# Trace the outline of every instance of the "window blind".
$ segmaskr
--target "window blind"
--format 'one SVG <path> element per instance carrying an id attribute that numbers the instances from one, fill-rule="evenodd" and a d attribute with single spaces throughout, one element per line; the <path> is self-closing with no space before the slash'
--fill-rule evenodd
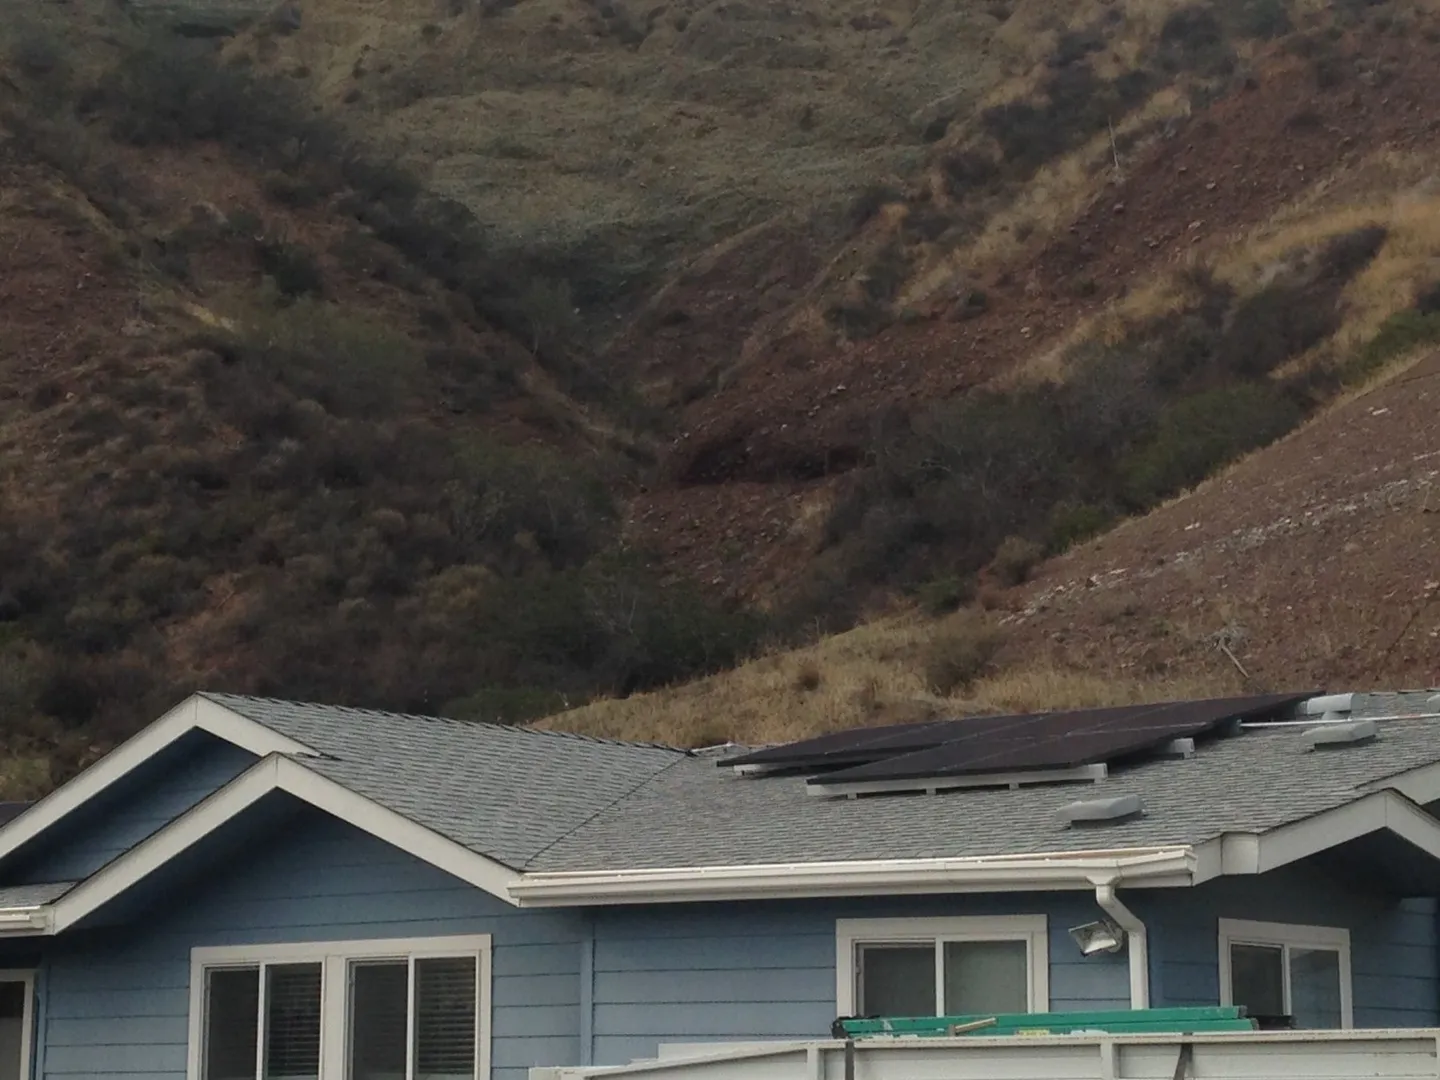
<path id="1" fill-rule="evenodd" d="M 351 963 L 350 1042 L 350 1070 L 348 1080 L 405 1080 L 407 1065 L 407 1013 L 409 989 L 409 963 L 404 960 L 394 961 L 359 961 Z"/>
<path id="2" fill-rule="evenodd" d="M 415 1080 L 469 1080 L 476 1075 L 476 1022 L 477 958 L 471 957 L 424 958 L 415 960 Z"/>
<path id="3" fill-rule="evenodd" d="M 203 1072 L 204 1080 L 254 1080 L 256 1068 L 260 975 L 258 967 L 228 969 L 209 969 L 206 979 L 206 1023 Z"/>
<path id="4" fill-rule="evenodd" d="M 317 963 L 267 965 L 266 970 L 266 1046 L 264 1080 L 318 1080 L 321 1019 L 322 965 Z"/>

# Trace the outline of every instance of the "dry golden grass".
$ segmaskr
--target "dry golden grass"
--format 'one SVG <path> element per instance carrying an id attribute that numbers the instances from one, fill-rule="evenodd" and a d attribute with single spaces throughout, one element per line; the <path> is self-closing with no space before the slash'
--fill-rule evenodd
<path id="1" fill-rule="evenodd" d="M 928 690 L 924 659 L 931 641 L 958 621 L 974 618 L 972 612 L 935 620 L 911 613 L 880 620 L 802 648 L 771 653 L 729 672 L 677 687 L 620 700 L 605 700 L 541 720 L 534 726 L 613 738 L 695 747 L 731 741 L 752 745 L 793 740 L 832 730 L 919 720 L 941 715 L 1056 709 L 1196 697 L 1233 691 L 1236 687 L 1223 676 L 1206 675 L 1190 679 L 1115 679 L 1091 673 L 1030 664 L 1001 669 L 974 681 L 966 691 L 945 697 Z"/>
<path id="2" fill-rule="evenodd" d="M 1412 304 L 1416 288 L 1440 278 L 1440 186 L 1433 181 L 1434 155 L 1402 154 L 1388 150 L 1377 153 L 1346 176 L 1338 177 L 1332 188 L 1286 209 L 1225 253 L 1215 265 L 1219 275 L 1243 287 L 1259 282 L 1289 251 L 1316 247 L 1329 238 L 1369 225 L 1384 225 L 1389 236 L 1374 260 L 1345 290 L 1345 322 L 1331 344 L 1343 352 L 1366 341 L 1386 318 Z"/>

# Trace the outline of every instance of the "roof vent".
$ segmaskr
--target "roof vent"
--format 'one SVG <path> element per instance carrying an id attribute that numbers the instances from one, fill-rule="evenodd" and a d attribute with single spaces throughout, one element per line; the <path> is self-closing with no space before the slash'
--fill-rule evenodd
<path id="1" fill-rule="evenodd" d="M 1310 698 L 1302 703 L 1299 711 L 1304 715 L 1310 716 L 1337 713 L 1348 713 L 1352 711 L 1354 703 L 1354 693 L 1349 693 L 1322 695 Z"/>
<path id="2" fill-rule="evenodd" d="M 1304 734 L 1312 749 L 1319 749 L 1323 747 L 1354 745 L 1374 739 L 1378 734 L 1378 727 L 1373 718 L 1351 722 L 1328 724 L 1324 726 L 1308 729 Z"/>
<path id="3" fill-rule="evenodd" d="M 1073 825 L 1088 822 L 1101 822 L 1117 820 L 1139 814 L 1143 808 L 1141 797 L 1136 793 L 1107 798 L 1075 801 L 1061 808 L 1060 817 L 1068 824 Z"/>

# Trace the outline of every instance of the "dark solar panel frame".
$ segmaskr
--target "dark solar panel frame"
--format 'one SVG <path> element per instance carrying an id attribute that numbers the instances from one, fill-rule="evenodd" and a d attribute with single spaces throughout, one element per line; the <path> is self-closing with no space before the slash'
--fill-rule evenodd
<path id="1" fill-rule="evenodd" d="M 718 764 L 727 767 L 756 766 L 805 768 L 864 762 L 940 746 L 952 736 L 945 733 L 957 722 L 952 720 L 932 720 L 833 733 L 781 746 L 768 748 L 721 760 Z"/>
<path id="2" fill-rule="evenodd" d="M 717 762 L 721 767 L 760 767 L 790 769 L 823 769 L 863 764 L 948 745 L 958 740 L 974 738 L 995 730 L 1014 732 L 1030 724 L 1047 722 L 1061 715 L 1077 719 L 1138 715 L 1164 706 L 1142 705 L 1091 708 L 1060 713 L 1029 713 L 980 715 L 956 719 L 945 719 L 849 730 L 814 737 L 798 742 L 751 752 Z"/>
<path id="3" fill-rule="evenodd" d="M 954 722 L 968 729 L 938 746 L 870 761 L 810 780 L 811 785 L 913 780 L 1044 769 L 1071 769 L 1093 764 L 1117 762 L 1161 747 L 1176 739 L 1206 735 L 1234 722 L 1269 715 L 1313 695 L 1291 693 L 1064 712 L 1022 718 L 1008 728 L 999 723 L 1006 718 L 987 717 Z"/>

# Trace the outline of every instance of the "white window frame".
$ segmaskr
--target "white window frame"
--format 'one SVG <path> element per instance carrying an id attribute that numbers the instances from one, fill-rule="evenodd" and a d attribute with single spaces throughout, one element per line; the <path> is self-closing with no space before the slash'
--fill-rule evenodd
<path id="1" fill-rule="evenodd" d="M 1049 961 L 1048 920 L 1046 915 L 1017 915 L 1011 916 L 975 917 L 841 919 L 836 921 L 836 1006 L 838 1016 L 855 1015 L 859 994 L 858 950 L 860 946 L 932 944 L 936 951 L 936 1008 L 943 1011 L 943 943 L 950 942 L 1023 941 L 1027 948 L 1027 982 L 1028 1012 L 1049 1012 Z"/>
<path id="2" fill-rule="evenodd" d="M 352 961 L 425 959 L 474 956 L 478 958 L 476 994 L 477 1026 L 477 1078 L 488 1080 L 491 1070 L 491 1027 L 492 938 L 489 934 L 474 935 L 193 948 L 191 954 L 187 1080 L 201 1080 L 205 1032 L 206 973 L 208 969 L 261 964 L 320 963 L 322 967 L 321 999 L 320 1080 L 344 1080 L 347 1072 L 348 967 Z"/>
<path id="3" fill-rule="evenodd" d="M 1218 925 L 1220 1004 L 1224 1006 L 1234 1005 L 1230 951 L 1233 944 L 1282 948 L 1283 993 L 1287 1010 L 1292 1009 L 1289 948 L 1330 950 L 1338 953 L 1340 985 L 1341 1029 L 1353 1028 L 1353 1004 L 1350 932 L 1345 928 L 1219 918 Z"/>
<path id="4" fill-rule="evenodd" d="M 36 973 L 34 969 L 0 969 L 0 982 L 14 982 L 24 984 L 24 997 L 21 1020 L 20 1061 L 20 1077 L 24 1080 L 29 1080 L 33 1073 L 34 1036 L 35 1020 L 35 985 Z"/>

